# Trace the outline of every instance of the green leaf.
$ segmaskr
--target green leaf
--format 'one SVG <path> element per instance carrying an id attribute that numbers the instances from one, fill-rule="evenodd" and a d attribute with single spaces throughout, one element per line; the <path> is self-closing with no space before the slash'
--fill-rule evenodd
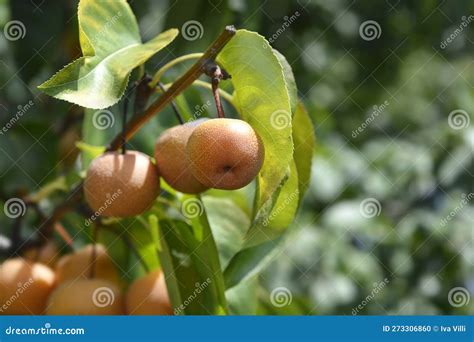
<path id="1" fill-rule="evenodd" d="M 263 166 L 257 178 L 258 186 L 255 203 L 255 207 L 259 209 L 264 203 L 271 199 L 273 193 L 280 185 L 282 180 L 285 176 L 293 155 L 293 148 L 291 122 L 291 105 L 283 69 L 278 58 L 273 52 L 265 38 L 256 33 L 245 30 L 238 30 L 236 34 L 220 53 L 217 60 L 232 76 L 232 83 L 234 87 L 234 101 L 243 120 L 247 121 L 256 131 L 262 139 L 265 149 L 265 157 Z"/>
<path id="2" fill-rule="evenodd" d="M 295 147 L 294 154 L 294 159 L 298 175 L 299 201 L 300 203 L 309 185 L 311 174 L 312 159 L 315 145 L 315 136 L 312 122 L 303 104 L 300 102 L 297 106 L 293 119 L 293 139 Z"/>
<path id="3" fill-rule="evenodd" d="M 108 107 L 119 101 L 126 88 L 129 76 L 132 70 L 145 62 L 152 56 L 174 40 L 178 33 L 176 29 L 166 31 L 144 44 L 141 40 L 136 19 L 126 0 L 103 0 L 99 1 L 87 0 L 81 0 L 78 8 L 79 30 L 80 40 L 83 56 L 66 66 L 47 81 L 38 87 L 49 95 L 88 108 L 100 109 Z"/>
<path id="4" fill-rule="evenodd" d="M 107 252 L 114 262 L 115 265 L 119 265 L 121 267 L 117 267 L 117 270 L 121 276 L 122 279 L 127 279 L 131 276 L 128 273 L 128 269 L 130 254 L 130 250 L 122 239 L 117 237 L 117 235 L 107 230 L 103 229 L 98 229 L 97 242 L 104 245 L 107 251 Z M 80 240 L 76 238 L 78 237 L 74 237 L 75 240 Z"/>
<path id="5" fill-rule="evenodd" d="M 119 229 L 126 229 L 126 233 L 125 231 L 124 234 L 128 234 L 130 241 L 134 246 L 142 259 L 147 265 L 149 269 L 157 269 L 160 265 L 157 255 L 156 245 L 153 239 L 153 235 L 147 221 L 142 217 L 138 217 L 138 219 L 127 219 L 120 222 Z"/>
<path id="6" fill-rule="evenodd" d="M 151 213 L 148 217 L 148 223 L 150 228 L 150 232 L 157 251 L 161 251 L 162 249 L 160 242 L 160 232 L 159 221 L 157 215 Z"/>
<path id="7" fill-rule="evenodd" d="M 247 234 L 245 243 L 246 247 L 257 245 L 266 241 L 274 239 L 283 234 L 288 227 L 292 222 L 297 212 L 299 201 L 298 174 L 294 160 L 290 165 L 287 178 L 275 194 L 274 198 L 265 205 L 261 209 L 257 214 L 253 223 Z"/>
<path id="8" fill-rule="evenodd" d="M 244 239 L 251 222 L 248 217 L 232 200 L 228 199 L 205 196 L 203 200 L 205 206 L 209 221 L 219 254 L 220 263 L 223 270 L 235 254 L 240 251 L 244 244 Z"/>
<path id="9" fill-rule="evenodd" d="M 276 248 L 283 239 L 281 235 L 277 239 L 269 241 L 259 245 L 244 249 L 234 256 L 224 272 L 224 276 L 226 287 L 228 289 L 235 286 L 241 282 L 249 279 L 258 274 L 263 268 L 267 266 L 278 253 L 278 249 Z"/>
<path id="10" fill-rule="evenodd" d="M 293 114 L 295 113 L 298 103 L 298 96 L 296 83 L 294 75 L 292 69 L 290 65 L 284 56 L 277 50 L 273 49 L 272 51 L 278 59 L 280 63 L 283 70 L 283 74 L 285 78 L 286 87 L 288 92 L 290 102 L 291 112 Z"/>
<path id="11" fill-rule="evenodd" d="M 83 165 L 83 169 L 86 169 L 92 160 L 104 153 L 106 149 L 105 146 L 94 146 L 82 141 L 80 141 L 76 143 L 76 145 L 81 152 L 82 154 L 81 156 Z"/>
<path id="12" fill-rule="evenodd" d="M 257 311 L 258 303 L 258 298 L 257 294 L 258 288 L 258 277 L 256 276 L 246 281 L 238 284 L 238 285 L 226 291 L 226 296 L 229 306 L 229 310 L 232 315 L 256 315 Z"/>
<path id="13" fill-rule="evenodd" d="M 160 222 L 162 251 L 159 253 L 175 314 L 196 315 L 219 315 L 227 313 L 227 306 L 225 298 L 222 274 L 218 265 L 217 253 L 208 248 L 210 239 L 212 239 L 206 227 L 199 227 L 204 229 L 203 235 L 196 234 L 195 229 L 183 221 L 163 219 Z"/>

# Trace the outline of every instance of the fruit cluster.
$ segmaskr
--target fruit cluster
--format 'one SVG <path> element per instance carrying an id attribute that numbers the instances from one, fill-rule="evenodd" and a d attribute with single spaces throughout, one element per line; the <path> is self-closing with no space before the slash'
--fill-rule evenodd
<path id="1" fill-rule="evenodd" d="M 168 129 L 157 140 L 155 146 L 155 155 L 156 165 L 143 153 L 131 151 L 125 153 L 108 152 L 93 160 L 88 170 L 84 184 L 85 197 L 91 209 L 103 216 L 124 217 L 139 215 L 149 208 L 160 192 L 160 176 L 173 188 L 183 193 L 196 194 L 211 188 L 230 190 L 242 188 L 254 179 L 262 167 L 264 156 L 264 148 L 260 138 L 249 124 L 241 120 L 233 119 L 220 118 L 216 119 L 201 119 Z M 122 198 L 114 200 L 114 196 Z"/>
<path id="2" fill-rule="evenodd" d="M 162 270 L 156 270 L 138 279 L 129 286 L 125 295 L 121 294 L 124 285 L 111 259 L 102 244 L 88 245 L 73 254 L 66 255 L 57 260 L 58 251 L 54 244 L 48 243 L 44 248 L 35 251 L 34 262 L 32 252 L 26 252 L 23 258 L 14 258 L 6 260 L 0 267 L 0 314 L 13 315 L 120 315 L 124 314 L 135 315 L 171 315 L 172 311 Z"/>

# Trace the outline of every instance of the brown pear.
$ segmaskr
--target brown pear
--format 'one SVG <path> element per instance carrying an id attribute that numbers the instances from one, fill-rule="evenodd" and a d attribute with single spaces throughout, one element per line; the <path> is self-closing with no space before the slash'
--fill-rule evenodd
<path id="1" fill-rule="evenodd" d="M 46 312 L 47 315 L 120 315 L 124 314 L 123 299 L 119 288 L 114 284 L 102 279 L 81 279 L 61 284 L 51 295 L 48 301 Z"/>
<path id="2" fill-rule="evenodd" d="M 180 192 L 192 194 L 200 193 L 208 188 L 199 182 L 192 173 L 191 169 L 186 157 L 186 148 L 188 140 L 194 129 L 207 120 L 203 118 L 181 125 L 168 129 L 162 133 L 155 143 L 155 158 L 160 174 L 169 185 Z"/>
<path id="3" fill-rule="evenodd" d="M 138 279 L 130 286 L 126 295 L 126 307 L 128 315 L 172 315 L 172 310 L 164 276 L 161 270 L 156 270 Z"/>
<path id="4" fill-rule="evenodd" d="M 186 151 L 192 172 L 199 182 L 209 187 L 213 188 L 230 190 L 242 188 L 248 184 L 256 177 L 262 166 L 264 158 L 264 148 L 261 139 L 249 124 L 241 120 L 221 118 L 206 121 L 197 127 L 189 138 Z"/>
<path id="5" fill-rule="evenodd" d="M 134 151 L 129 151 L 124 154 L 117 152 L 107 152 L 93 160 L 88 170 L 84 183 L 84 191 L 86 200 L 90 207 L 96 215 L 116 217 L 128 217 L 138 215 L 150 208 L 160 191 L 159 178 L 157 169 L 148 156 L 142 153 Z"/>
<path id="6" fill-rule="evenodd" d="M 55 281 L 55 276 L 53 271 L 48 267 L 42 264 L 33 262 L 20 258 L 13 258 L 5 261 L 0 267 L 0 314 L 5 315 L 39 315 L 44 312 L 46 305 L 47 299 L 54 287 Z"/>
<path id="7" fill-rule="evenodd" d="M 94 267 L 94 272 L 91 272 L 93 256 L 93 245 L 91 244 L 72 254 L 64 255 L 58 262 L 56 266 L 56 278 L 58 284 L 68 281 L 73 281 L 79 279 L 88 279 L 93 273 L 94 277 L 106 280 L 119 286 L 121 285 L 119 274 L 112 260 L 108 254 L 105 247 L 100 244 L 96 244 Z"/>

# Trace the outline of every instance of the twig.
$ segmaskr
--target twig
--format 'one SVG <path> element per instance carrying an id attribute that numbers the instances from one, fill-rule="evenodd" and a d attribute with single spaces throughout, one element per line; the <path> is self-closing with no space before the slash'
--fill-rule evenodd
<path id="1" fill-rule="evenodd" d="M 171 101 L 171 105 L 175 114 L 177 118 L 180 123 L 180 124 L 184 124 L 184 122 L 183 118 L 180 113 L 178 108 L 177 107 L 176 103 L 173 101 Z M 163 92 L 167 91 L 166 90 L 162 82 L 158 82 L 158 86 L 161 90 Z"/>

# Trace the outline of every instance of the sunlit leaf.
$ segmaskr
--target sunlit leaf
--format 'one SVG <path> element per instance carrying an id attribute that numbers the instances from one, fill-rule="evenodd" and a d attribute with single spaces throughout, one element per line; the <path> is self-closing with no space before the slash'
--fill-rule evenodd
<path id="1" fill-rule="evenodd" d="M 296 110 L 298 103 L 298 96 L 296 83 L 294 75 L 292 69 L 290 65 L 284 56 L 277 50 L 273 49 L 272 51 L 278 59 L 282 67 L 286 85 L 286 88 L 289 96 L 291 111 L 292 114 L 294 114 Z"/>
<path id="2" fill-rule="evenodd" d="M 279 189 L 275 193 L 274 198 L 265 205 L 257 214 L 246 236 L 245 243 L 246 247 L 254 246 L 269 240 L 273 240 L 285 232 L 285 231 L 292 222 L 297 212 L 299 201 L 298 176 L 295 162 L 293 160 L 288 171 L 288 176 Z"/>
<path id="3" fill-rule="evenodd" d="M 295 147 L 294 154 L 294 159 L 298 175 L 299 201 L 301 201 L 309 185 L 311 174 L 312 159 L 315 145 L 315 140 L 313 124 L 303 104 L 300 102 L 297 106 L 293 118 L 293 139 Z"/>
<path id="4" fill-rule="evenodd" d="M 263 166 L 258 178 L 258 191 L 256 199 L 256 208 L 260 208 L 265 202 L 269 200 L 284 178 L 293 155 L 291 120 L 291 105 L 282 66 L 265 38 L 257 33 L 239 29 L 236 34 L 218 56 L 218 61 L 232 76 L 232 83 L 234 87 L 234 102 L 237 106 L 242 119 L 248 122 L 257 132 L 262 139 L 265 147 L 265 158 Z"/>
<path id="5" fill-rule="evenodd" d="M 80 40 L 83 56 L 69 64 L 40 86 L 38 87 L 49 95 L 64 100 L 89 108 L 102 109 L 117 103 L 125 91 L 130 73 L 133 69 L 140 65 L 171 42 L 178 35 L 178 30 L 171 29 L 163 33 L 146 43 L 142 43 L 139 32 L 138 25 L 129 5 L 126 0 L 104 0 L 100 1 L 86 0 L 81 0 L 78 9 L 79 30 Z"/>

